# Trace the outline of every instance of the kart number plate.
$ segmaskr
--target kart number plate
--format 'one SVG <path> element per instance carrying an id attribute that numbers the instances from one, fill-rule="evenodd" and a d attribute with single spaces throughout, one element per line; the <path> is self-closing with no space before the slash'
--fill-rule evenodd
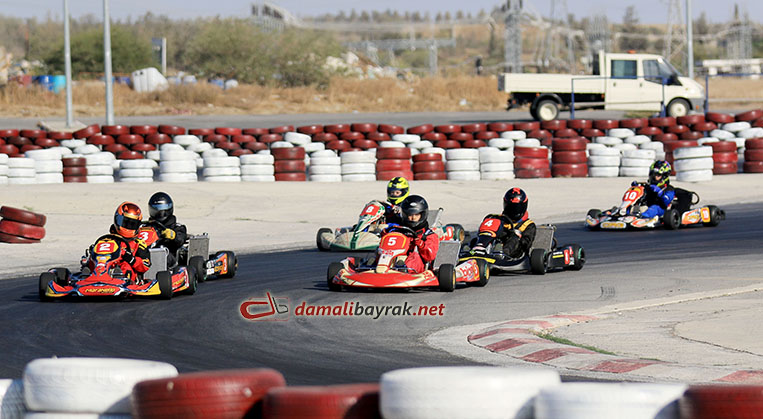
<path id="1" fill-rule="evenodd" d="M 601 228 L 610 229 L 625 229 L 626 227 L 626 223 L 621 221 L 605 221 L 607 222 L 602 222 L 600 226 Z"/>

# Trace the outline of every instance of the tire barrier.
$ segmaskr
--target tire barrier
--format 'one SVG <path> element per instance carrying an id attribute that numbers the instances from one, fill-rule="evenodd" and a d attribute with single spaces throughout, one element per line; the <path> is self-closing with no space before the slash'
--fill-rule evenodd
<path id="1" fill-rule="evenodd" d="M 37 243 L 46 236 L 44 227 L 47 220 L 45 215 L 31 211 L 5 206 L 0 207 L 0 242 L 13 243 Z"/>
<path id="2" fill-rule="evenodd" d="M 713 156 L 713 148 L 710 146 L 691 146 L 673 149 L 673 155 L 675 160 L 673 165 L 676 172 L 676 180 L 684 182 L 703 182 L 712 180 L 714 163 Z"/>
<path id="3" fill-rule="evenodd" d="M 8 178 L 9 168 L 8 164 L 10 159 L 8 155 L 4 154 L 0 154 L 0 185 L 8 184 Z"/>
<path id="4" fill-rule="evenodd" d="M 262 411 L 262 419 L 305 418 L 310 417 L 328 419 L 380 419 L 381 415 L 379 407 L 379 383 L 361 383 L 353 384 L 318 386 L 304 386 L 276 387 L 269 389 L 263 400 Z"/>
<path id="5" fill-rule="evenodd" d="M 346 151 L 340 154 L 340 170 L 342 181 L 348 181 L 352 182 L 363 181 L 376 181 L 378 175 L 390 166 L 394 166 L 394 162 L 400 162 L 401 167 L 409 167 L 410 163 L 409 159 L 401 160 L 394 159 L 377 161 L 376 155 L 370 151 Z"/>
<path id="6" fill-rule="evenodd" d="M 411 161 L 412 153 L 412 149 L 404 146 L 405 142 L 412 143 L 417 142 L 417 135 L 401 134 L 394 134 L 392 140 L 387 142 L 383 142 L 376 152 L 376 180 L 387 181 L 395 177 L 401 176 L 411 180 L 414 176 Z"/>
<path id="7" fill-rule="evenodd" d="M 239 157 L 240 163 L 241 180 L 245 182 L 271 182 L 275 181 L 274 162 L 274 157 L 270 154 L 258 154 L 243 155 Z"/>
<path id="8" fill-rule="evenodd" d="M 8 168 L 8 184 L 14 185 L 15 184 L 21 184 L 23 185 L 36 183 L 35 161 L 32 159 L 24 157 L 10 157 L 7 164 Z"/>
<path id="9" fill-rule="evenodd" d="M 514 155 L 513 148 L 502 149 L 497 147 L 485 147 L 479 149 L 480 175 L 482 180 L 510 180 L 515 178 L 514 167 Z"/>
<path id="10" fill-rule="evenodd" d="M 704 385 L 689 387 L 679 402 L 681 418 L 704 419 L 726 419 L 759 417 L 763 409 L 763 392 L 760 386 L 748 385 Z"/>
<path id="11" fill-rule="evenodd" d="M 587 177 L 589 170 L 587 163 L 587 154 L 586 152 L 587 140 L 576 138 L 557 138 L 552 141 L 552 156 L 551 154 L 552 166 L 551 168 L 553 177 Z"/>
<path id="12" fill-rule="evenodd" d="M 459 149 L 450 149 L 446 150 L 446 156 L 445 169 L 448 180 L 481 180 L 480 163 L 480 153 L 478 149 L 468 148 L 461 148 Z"/>
<path id="13" fill-rule="evenodd" d="M 113 153 L 105 152 L 98 152 L 85 155 L 87 172 L 87 183 L 114 183 L 114 165 L 116 158 Z"/>
<path id="14" fill-rule="evenodd" d="M 427 153 L 421 152 L 413 157 L 413 163 L 412 168 L 414 176 L 413 177 L 414 180 L 447 180 L 447 174 L 445 170 L 444 155 L 436 152 L 432 153 Z M 432 147 L 422 149 L 423 151 Z"/>
<path id="15" fill-rule="evenodd" d="M 516 143 L 514 150 L 514 168 L 516 178 L 550 178 L 552 174 L 549 163 L 549 149 L 544 146 L 525 146 L 522 139 Z M 526 138 L 524 141 L 530 140 Z"/>
<path id="16" fill-rule="evenodd" d="M 743 154 L 744 161 L 743 164 L 743 171 L 746 173 L 763 173 L 763 137 L 761 138 L 753 138 L 745 140 L 745 144 Z"/>
<path id="17" fill-rule="evenodd" d="M 35 178 L 35 183 L 40 184 L 48 184 L 63 183 L 63 166 L 61 153 L 53 148 L 44 149 L 30 150 L 25 152 L 25 156 L 34 160 Z"/>
<path id="18" fill-rule="evenodd" d="M 118 173 L 118 179 L 120 182 L 135 183 L 150 183 L 154 181 L 154 169 L 156 169 L 160 166 L 153 160 L 149 159 L 137 159 L 135 160 L 124 160 L 120 161 L 120 165 Z"/>
<path id="19" fill-rule="evenodd" d="M 274 158 L 274 176 L 276 181 L 306 181 L 306 170 L 305 157 L 306 155 L 304 147 L 293 147 L 291 143 L 285 142 L 289 146 L 271 148 L 271 153 Z"/>

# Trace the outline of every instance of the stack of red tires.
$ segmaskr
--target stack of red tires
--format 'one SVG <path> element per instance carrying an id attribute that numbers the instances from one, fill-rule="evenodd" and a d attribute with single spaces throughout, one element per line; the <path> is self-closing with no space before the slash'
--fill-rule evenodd
<path id="1" fill-rule="evenodd" d="M 306 181 L 306 175 L 305 152 L 304 148 L 300 147 L 286 147 L 284 148 L 274 148 L 270 151 L 274 158 L 274 175 L 276 181 Z"/>
<path id="2" fill-rule="evenodd" d="M 574 137 L 572 138 L 556 138 L 552 140 L 552 167 L 551 169 L 553 177 L 587 177 L 588 171 L 586 150 L 587 140 L 583 138 Z"/>
<path id="3" fill-rule="evenodd" d="M 383 181 L 387 181 L 395 177 L 400 176 L 410 179 L 414 179 L 414 174 L 411 165 L 411 149 L 406 147 L 382 147 L 377 148 L 376 155 L 377 160 L 376 165 L 376 172 L 377 180 Z"/>
<path id="4" fill-rule="evenodd" d="M 746 140 L 745 143 L 744 160 L 743 169 L 745 173 L 763 173 L 763 138 L 752 138 Z"/>
<path id="5" fill-rule="evenodd" d="M 46 217 L 45 215 L 21 209 L 5 206 L 1 206 L 0 211 L 0 242 L 13 243 L 37 243 L 46 236 L 44 226 L 46 222 Z"/>
<path id="6" fill-rule="evenodd" d="M 447 180 L 447 175 L 445 171 L 445 164 L 443 160 L 443 155 L 438 153 L 424 153 L 413 156 L 413 165 L 412 167 L 415 180 Z"/>

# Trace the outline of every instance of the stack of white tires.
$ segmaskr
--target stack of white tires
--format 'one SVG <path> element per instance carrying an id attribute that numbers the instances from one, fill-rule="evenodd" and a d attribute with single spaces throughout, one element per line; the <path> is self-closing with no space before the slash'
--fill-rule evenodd
<path id="1" fill-rule="evenodd" d="M 268 154 L 258 154 L 246 154 L 239 157 L 240 162 L 241 180 L 245 182 L 275 182 L 274 169 L 274 159 L 272 155 Z"/>
<path id="2" fill-rule="evenodd" d="M 509 180 L 515 178 L 513 162 L 514 158 L 513 148 L 508 147 L 504 149 L 491 146 L 479 148 L 480 175 L 482 180 Z M 489 141 L 493 142 L 497 140 L 502 141 L 508 141 L 513 143 L 513 141 L 508 139 L 497 138 Z"/>
<path id="3" fill-rule="evenodd" d="M 342 182 L 342 159 L 332 150 L 324 150 L 313 151 L 309 156 L 308 181 L 325 182 Z M 314 143 L 318 145 L 323 143 Z"/>
<path id="4" fill-rule="evenodd" d="M 195 152 L 185 150 L 181 145 L 173 143 L 170 143 L 161 145 L 160 152 L 159 171 L 158 180 L 162 182 L 179 183 L 196 182 L 198 181 L 196 160 L 199 155 Z"/>
<path id="5" fill-rule="evenodd" d="M 124 160 L 120 161 L 120 165 L 118 173 L 119 181 L 127 183 L 152 183 L 154 180 L 154 169 L 158 168 L 158 163 L 151 159 L 137 159 L 135 160 Z"/>
<path id="6" fill-rule="evenodd" d="M 35 166 L 35 182 L 38 184 L 52 184 L 63 183 L 63 165 L 60 152 L 50 149 L 38 149 L 25 152 L 25 156 L 34 160 Z"/>
<path id="7" fill-rule="evenodd" d="M 682 182 L 700 182 L 711 181 L 713 177 L 713 168 L 714 164 L 713 157 L 713 148 L 710 146 L 699 146 L 695 147 L 684 147 L 673 150 L 674 164 L 674 168 L 676 172 L 676 180 Z"/>
<path id="8" fill-rule="evenodd" d="M 8 164 L 9 160 L 9 156 L 6 154 L 0 154 L 0 185 L 8 184 L 8 178 L 9 168 Z"/>
<path id="9" fill-rule="evenodd" d="M 340 154 L 342 181 L 350 182 L 369 181 L 376 181 L 376 157 L 374 152 L 368 151 L 345 151 Z"/>
<path id="10" fill-rule="evenodd" d="M 107 152 L 96 152 L 98 153 L 87 154 L 85 155 L 87 172 L 87 183 L 98 183 L 102 184 L 107 183 L 114 183 L 114 166 L 117 158 L 111 153 Z"/>
<path id="11" fill-rule="evenodd" d="M 620 164 L 619 175 L 623 177 L 627 177 L 631 178 L 636 177 L 648 177 L 650 168 L 655 160 L 655 151 L 648 149 L 634 149 L 630 150 L 622 151 L 622 156 Z"/>
<path id="12" fill-rule="evenodd" d="M 457 149 L 447 149 L 445 155 L 446 159 L 445 168 L 448 180 L 480 180 L 482 176 L 480 170 L 480 153 L 478 149 L 466 148 L 461 148 Z"/>
<path id="13" fill-rule="evenodd" d="M 24 418 L 26 411 L 24 400 L 23 380 L 19 379 L 0 379 L 0 417 L 4 419 L 17 419 Z"/>
<path id="14" fill-rule="evenodd" d="M 36 184 L 36 179 L 35 162 L 33 159 L 24 157 L 13 157 L 8 160 L 8 184 Z"/>
<path id="15" fill-rule="evenodd" d="M 240 168 L 241 162 L 239 157 L 232 156 L 228 156 L 224 150 L 220 149 L 214 149 L 203 152 L 203 166 L 202 175 L 205 182 L 241 182 L 241 170 Z"/>
<path id="16" fill-rule="evenodd" d="M 588 177 L 618 177 L 620 173 L 621 154 L 619 150 L 600 143 L 589 143 L 586 147 L 588 155 L 587 163 L 589 167 Z"/>

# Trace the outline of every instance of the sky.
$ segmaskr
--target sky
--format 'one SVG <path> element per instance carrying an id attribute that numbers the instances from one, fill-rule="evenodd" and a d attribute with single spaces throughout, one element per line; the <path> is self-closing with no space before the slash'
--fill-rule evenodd
<path id="1" fill-rule="evenodd" d="M 438 12 L 450 11 L 452 15 L 459 10 L 475 15 L 481 10 L 489 11 L 503 2 L 496 0 L 419 0 L 415 1 L 407 0 L 365 1 L 361 0 L 270 0 L 298 16 L 312 16 L 343 11 L 348 14 L 353 8 L 357 11 L 390 10 L 430 13 L 433 18 Z M 141 16 L 148 12 L 167 15 L 176 18 L 187 18 L 219 16 L 224 17 L 244 17 L 249 15 L 252 1 L 238 0 L 211 1 L 206 0 L 108 0 L 112 21 Z M 628 5 L 637 5 L 637 13 L 641 23 L 666 23 L 669 0 L 566 0 L 568 10 L 578 18 L 605 13 L 611 22 L 620 23 Z M 763 23 L 763 0 L 720 1 L 716 0 L 691 0 L 694 18 L 704 11 L 710 23 L 722 23 L 731 19 L 734 3 L 739 4 L 742 11 L 746 10 L 753 22 Z M 44 19 L 48 16 L 59 19 L 63 12 L 63 0 L 0 0 L 0 15 Z M 90 14 L 101 17 L 103 13 L 103 0 L 69 0 L 70 13 L 75 17 Z M 524 0 L 525 7 L 533 9 L 544 16 L 549 16 L 551 0 Z M 680 0 L 682 10 L 687 0 Z M 562 4 L 565 0 L 557 0 L 557 4 Z"/>

